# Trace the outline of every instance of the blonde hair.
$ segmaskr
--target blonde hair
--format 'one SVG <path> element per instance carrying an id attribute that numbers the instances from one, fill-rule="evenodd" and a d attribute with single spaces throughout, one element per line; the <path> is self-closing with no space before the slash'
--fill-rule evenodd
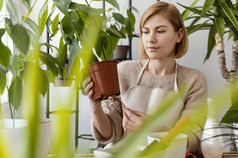
<path id="1" fill-rule="evenodd" d="M 140 59 L 145 59 L 149 58 L 145 51 L 144 46 L 142 40 L 142 29 L 145 23 L 148 19 L 154 15 L 161 14 L 167 18 L 171 23 L 173 25 L 174 29 L 176 32 L 179 31 L 180 28 L 182 28 L 184 32 L 184 36 L 180 43 L 178 43 L 176 44 L 175 53 L 175 58 L 180 58 L 187 52 L 188 46 L 188 38 L 187 34 L 186 29 L 183 22 L 182 17 L 180 13 L 176 7 L 172 4 L 171 4 L 164 2 L 161 1 L 157 2 L 148 8 L 143 14 L 140 21 L 140 29 L 139 27 L 140 35 L 140 44 L 139 49 L 140 55 Z"/>

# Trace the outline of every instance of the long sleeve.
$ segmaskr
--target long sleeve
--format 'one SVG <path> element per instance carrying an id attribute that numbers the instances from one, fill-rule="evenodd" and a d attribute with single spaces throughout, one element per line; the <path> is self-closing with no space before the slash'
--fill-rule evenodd
<path id="1" fill-rule="evenodd" d="M 111 123 L 112 127 L 112 134 L 110 138 L 109 139 L 105 139 L 98 131 L 93 125 L 93 123 L 91 123 L 92 127 L 93 135 L 96 139 L 96 140 L 102 144 L 105 144 L 117 142 L 122 136 L 123 135 L 122 120 L 122 110 L 120 102 L 117 101 L 112 99 L 113 98 L 109 98 L 109 99 L 102 102 L 102 107 L 104 112 L 108 117 Z"/>
<path id="2" fill-rule="evenodd" d="M 201 152 L 200 145 L 201 140 L 202 136 L 202 132 L 206 121 L 207 115 L 207 86 L 205 77 L 201 73 L 197 73 L 197 75 L 194 75 L 190 81 L 190 85 L 186 96 L 185 97 L 185 107 L 181 115 L 181 119 L 184 117 L 188 117 L 190 118 L 192 122 L 192 126 L 184 131 L 188 136 L 188 143 L 187 152 Z"/>

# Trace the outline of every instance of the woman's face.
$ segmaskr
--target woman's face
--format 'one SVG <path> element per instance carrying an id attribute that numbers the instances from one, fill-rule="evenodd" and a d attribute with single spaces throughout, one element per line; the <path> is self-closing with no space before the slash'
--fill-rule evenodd
<path id="1" fill-rule="evenodd" d="M 183 34 L 183 30 L 181 29 L 177 32 L 176 33 L 173 26 L 170 22 L 166 17 L 161 14 L 157 14 L 147 19 L 142 29 L 142 39 L 145 50 L 150 59 L 159 59 L 170 58 L 174 58 L 175 48 L 176 43 L 178 43 L 182 40 Z"/>

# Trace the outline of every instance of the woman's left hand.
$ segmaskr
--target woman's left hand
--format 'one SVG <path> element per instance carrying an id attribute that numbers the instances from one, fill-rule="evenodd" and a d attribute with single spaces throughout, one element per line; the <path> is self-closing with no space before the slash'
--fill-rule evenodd
<path id="1" fill-rule="evenodd" d="M 131 132 L 137 128 L 137 127 L 141 125 L 141 124 L 148 115 L 143 112 L 136 111 L 128 108 L 126 108 L 124 106 L 123 111 L 123 120 L 122 124 L 125 132 Z"/>

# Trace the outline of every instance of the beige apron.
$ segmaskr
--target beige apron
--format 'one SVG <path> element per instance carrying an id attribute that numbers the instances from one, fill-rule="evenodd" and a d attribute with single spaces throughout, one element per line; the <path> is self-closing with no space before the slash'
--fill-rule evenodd
<path id="1" fill-rule="evenodd" d="M 143 75 L 143 73 L 148 64 L 150 60 L 148 59 L 146 63 L 143 67 L 137 78 L 132 85 L 121 97 L 122 101 L 125 105 L 127 107 L 131 109 L 146 113 L 148 115 L 152 113 L 156 108 L 159 104 L 165 98 L 171 93 L 174 92 L 169 90 L 161 88 L 152 88 L 146 87 L 139 85 L 141 79 Z M 168 113 L 164 114 L 163 121 L 164 119 L 163 123 L 161 123 L 165 125 L 157 128 L 157 130 L 164 129 L 164 126 L 168 127 L 172 128 L 179 119 L 182 112 L 184 108 L 184 103 L 182 97 L 180 97 L 176 103 L 175 105 L 174 105 L 170 108 Z M 177 63 L 176 66 L 175 72 L 174 91 L 178 93 L 177 78 Z"/>

